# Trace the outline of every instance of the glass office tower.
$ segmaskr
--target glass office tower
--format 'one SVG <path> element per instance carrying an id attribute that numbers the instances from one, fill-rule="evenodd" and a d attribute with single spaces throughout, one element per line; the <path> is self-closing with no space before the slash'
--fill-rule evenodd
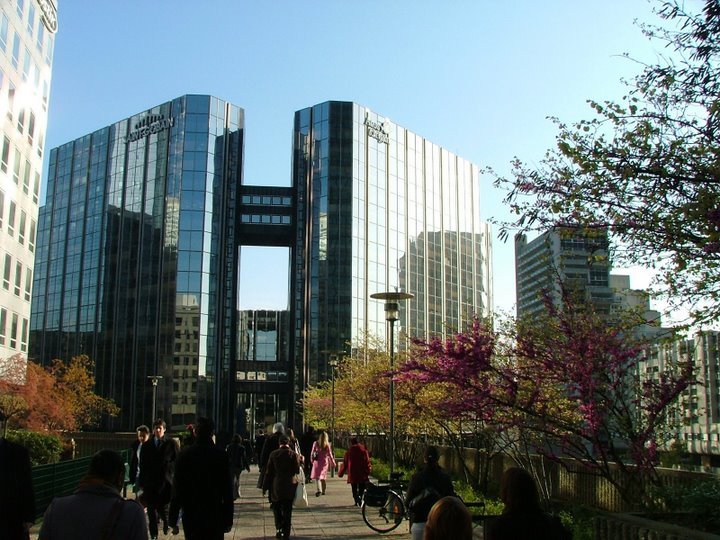
<path id="1" fill-rule="evenodd" d="M 327 361 L 338 351 L 350 352 L 347 344 L 369 332 L 382 338 L 386 332 L 383 302 L 371 299 L 370 294 L 398 289 L 414 294 L 416 298 L 400 303 L 400 318 L 395 329 L 410 336 L 444 335 L 449 329 L 460 328 L 475 315 L 489 316 L 492 310 L 491 245 L 489 226 L 479 219 L 479 167 L 356 103 L 330 101 L 295 113 L 293 175 L 297 193 L 297 240 L 294 252 L 292 310 L 295 334 L 304 338 L 295 340 L 297 390 L 329 377 Z"/>
<path id="2" fill-rule="evenodd" d="M 489 316 L 492 310 L 491 243 L 489 228 L 479 217 L 479 172 L 477 166 L 352 102 L 327 102 L 295 113 L 292 187 L 242 186 L 243 111 L 209 96 L 183 96 L 55 149 L 51 152 L 47 202 L 40 215 L 31 333 L 32 356 L 43 362 L 84 353 L 95 359 L 99 394 L 113 398 L 123 410 L 119 419 L 107 422 L 110 429 L 130 429 L 151 419 L 153 407 L 176 429 L 192 421 L 196 413 L 211 415 L 222 431 L 253 431 L 279 420 L 299 427 L 297 404 L 307 386 L 330 378 L 328 360 L 368 332 L 384 338 L 386 327 L 383 305 L 369 295 L 399 288 L 416 296 L 403 304 L 396 331 L 412 336 L 441 335 L 468 322 L 474 315 Z M 290 270 L 288 311 L 238 311 L 238 257 L 242 246 L 288 247 Z M 161 376 L 154 394 L 150 377 Z"/>
<path id="3" fill-rule="evenodd" d="M 233 385 L 237 319 L 237 198 L 242 172 L 244 110 L 214 97 L 187 94 L 51 150 L 46 205 L 40 210 L 31 327 L 31 356 L 41 362 L 87 353 L 96 363 L 97 393 L 115 400 L 122 412 L 103 427 L 114 430 L 133 430 L 138 424 L 151 422 L 153 415 L 163 417 L 173 427 L 183 427 L 200 413 L 231 424 Z"/>

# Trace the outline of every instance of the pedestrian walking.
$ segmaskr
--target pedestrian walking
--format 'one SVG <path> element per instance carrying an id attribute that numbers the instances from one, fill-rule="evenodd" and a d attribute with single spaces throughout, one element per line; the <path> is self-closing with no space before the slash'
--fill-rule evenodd
<path id="1" fill-rule="evenodd" d="M 240 495 L 240 475 L 243 470 L 250 471 L 249 461 L 246 452 L 246 448 L 240 435 L 235 434 L 232 439 L 230 444 L 226 448 L 226 452 L 228 456 L 233 482 L 233 500 L 239 499 Z"/>
<path id="2" fill-rule="evenodd" d="M 290 439 L 284 434 L 279 437 L 279 448 L 271 453 L 268 459 L 263 486 L 263 490 L 269 491 L 270 495 L 271 507 L 273 511 L 276 531 L 276 538 L 288 539 L 290 535 L 293 504 L 297 486 L 296 474 L 300 472 L 300 462 L 298 454 L 290 448 Z"/>
<path id="3" fill-rule="evenodd" d="M 284 435 L 284 428 L 283 424 L 278 422 L 273 425 L 272 434 L 265 438 L 259 460 L 260 475 L 258 481 L 258 487 L 261 488 L 264 486 L 264 478 L 267 462 L 271 453 L 275 450 L 279 448 L 279 440 L 282 435 Z M 263 495 L 266 490 L 263 488 Z"/>
<path id="4" fill-rule="evenodd" d="M 355 505 L 360 506 L 362 501 L 362 497 L 369 479 L 369 475 L 371 471 L 371 462 L 369 454 L 365 447 L 360 443 L 356 437 L 350 438 L 350 446 L 345 453 L 339 472 L 339 478 L 347 473 L 347 483 L 351 484 L 352 493 Z"/>
<path id="5" fill-rule="evenodd" d="M 509 540 L 519 538 L 532 538 L 540 540 L 572 540 L 572 533 L 566 529 L 559 518 L 543 511 L 541 507 L 539 494 L 533 477 L 524 469 L 517 467 L 513 467 L 506 470 L 501 478 L 500 493 L 500 498 L 504 504 L 504 509 L 502 514 L 488 523 L 486 534 L 487 540 Z"/>
<path id="6" fill-rule="evenodd" d="M 0 413 L 0 538 L 10 540 L 24 540 L 29 538 L 29 530 L 35 520 L 35 501 L 32 483 L 31 464 L 29 453 L 25 447 L 17 443 L 9 441 L 3 436 L 6 418 L 4 414 Z"/>
<path id="7" fill-rule="evenodd" d="M 255 436 L 254 443 L 254 453 L 255 463 L 260 464 L 260 460 L 265 441 L 267 437 L 263 429 L 258 429 Z"/>
<path id="8" fill-rule="evenodd" d="M 162 521 L 163 533 L 167 534 L 170 527 L 168 521 L 168 507 L 172 494 L 175 466 L 179 451 L 179 446 L 174 440 L 166 436 L 166 425 L 163 419 L 157 418 L 153 424 L 153 436 L 143 441 L 138 449 L 137 474 L 135 479 L 136 493 L 138 499 L 147 509 L 148 524 L 151 539 L 155 540 L 158 536 L 158 522 Z M 140 439 L 141 428 L 146 427 L 141 425 L 138 429 L 138 442 Z"/>
<path id="9" fill-rule="evenodd" d="M 255 455 L 253 444 L 250 438 L 242 435 L 242 442 L 244 447 L 246 451 L 246 456 L 250 464 L 257 464 L 257 459 Z"/>
<path id="10" fill-rule="evenodd" d="M 142 506 L 136 500 L 125 500 L 120 493 L 125 481 L 125 461 L 117 451 L 104 449 L 93 455 L 87 474 L 72 495 L 54 498 L 45 512 L 38 540 L 76 540 L 80 538 L 95 539 L 114 538 L 128 540 L 148 540 L 148 530 Z"/>
<path id="11" fill-rule="evenodd" d="M 150 436 L 150 430 L 148 426 L 144 425 L 141 425 L 136 428 L 136 439 L 131 447 L 131 453 L 129 469 L 129 482 L 134 486 L 132 488 L 137 500 L 142 504 L 142 492 L 139 479 L 140 477 L 140 467 L 143 444 L 149 440 Z M 144 459 L 147 460 L 149 456 L 145 455 Z"/>
<path id="12" fill-rule="evenodd" d="M 187 540 L 222 540 L 224 534 L 232 529 L 233 517 L 232 477 L 230 473 L 228 455 L 222 448 L 217 447 L 213 439 L 214 425 L 211 419 L 200 417 L 194 426 L 195 443 L 182 450 L 178 458 L 175 470 L 174 493 L 170 509 L 170 523 L 176 528 L 181 510 L 184 535 Z"/>
<path id="13" fill-rule="evenodd" d="M 292 450 L 296 453 L 300 462 L 300 466 L 303 467 L 304 461 L 304 457 L 301 451 L 299 442 L 296 437 L 293 429 L 289 428 L 286 432 L 289 439 L 289 445 Z"/>
<path id="14" fill-rule="evenodd" d="M 308 424 L 304 433 L 299 437 L 299 444 L 303 458 L 303 463 L 304 473 L 307 479 L 311 476 L 312 460 L 311 458 L 312 448 L 316 438 L 315 436 L 313 427 Z"/>
<path id="15" fill-rule="evenodd" d="M 311 451 L 312 468 L 311 471 L 311 480 L 317 481 L 316 490 L 316 498 L 326 493 L 326 481 L 328 470 L 331 466 L 334 470 L 337 465 L 333 454 L 331 445 L 328 440 L 327 432 L 321 431 L 317 439 L 313 444 Z"/>
<path id="16" fill-rule="evenodd" d="M 439 464 L 439 453 L 437 447 L 430 446 L 425 449 L 424 456 L 424 467 L 411 478 L 406 495 L 411 527 L 412 540 L 422 540 L 428 515 L 433 505 L 444 496 L 455 496 L 454 490 L 451 479 L 441 468 Z"/>

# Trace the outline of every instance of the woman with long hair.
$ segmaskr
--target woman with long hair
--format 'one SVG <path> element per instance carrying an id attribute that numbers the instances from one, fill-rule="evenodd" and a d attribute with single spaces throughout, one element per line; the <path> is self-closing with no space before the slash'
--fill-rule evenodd
<path id="1" fill-rule="evenodd" d="M 558 517 L 544 512 L 541 506 L 537 487 L 533 478 L 526 470 L 518 467 L 512 467 L 505 471 L 501 480 L 500 497 L 505 506 L 502 515 L 488 523 L 486 535 L 487 540 L 508 540 L 520 538 L 533 538 L 539 540 L 568 540 L 572 538 L 572 533 L 565 528 Z"/>
<path id="2" fill-rule="evenodd" d="M 441 499 L 433 505 L 428 515 L 424 530 L 423 540 L 443 540 L 447 539 L 460 540 L 472 540 L 472 517 L 466 506 L 458 497 L 448 496 Z"/>
<path id="3" fill-rule="evenodd" d="M 326 493 L 326 480 L 329 467 L 336 468 L 336 463 L 330 443 L 326 432 L 321 431 L 311 450 L 312 469 L 311 472 L 311 480 L 315 480 L 317 483 L 316 498 Z"/>

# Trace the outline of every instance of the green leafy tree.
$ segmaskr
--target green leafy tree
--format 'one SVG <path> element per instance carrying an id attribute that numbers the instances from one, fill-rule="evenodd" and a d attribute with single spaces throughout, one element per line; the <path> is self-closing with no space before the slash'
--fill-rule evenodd
<path id="1" fill-rule="evenodd" d="M 32 466 L 58 462 L 62 449 L 62 443 L 60 439 L 56 434 L 40 433 L 29 431 L 8 431 L 8 439 L 18 443 L 27 448 L 30 456 Z"/>
<path id="2" fill-rule="evenodd" d="M 518 217 L 514 222 L 503 224 L 502 234 L 507 238 L 511 230 L 547 230 L 553 226 L 567 224 L 609 229 L 615 240 L 615 261 L 656 269 L 656 290 L 683 304 L 696 322 L 714 320 L 720 316 L 720 6 L 717 0 L 705 0 L 703 10 L 687 11 L 702 4 L 666 0 L 658 1 L 657 13 L 665 20 L 665 28 L 642 25 L 644 32 L 671 53 L 645 68 L 628 83 L 628 93 L 618 101 L 589 101 L 595 116 L 569 125 L 554 119 L 558 128 L 557 143 L 538 164 L 526 164 L 517 158 L 508 177 L 495 175 L 495 184 L 507 190 L 506 202 Z"/>
<path id="3" fill-rule="evenodd" d="M 335 428 L 337 432 L 361 434 L 389 434 L 390 402 L 390 361 L 386 343 L 372 336 L 366 336 L 353 345 L 353 355 L 345 357 L 337 368 L 335 380 Z M 414 435 L 440 432 L 432 409 L 424 406 L 434 391 L 407 382 L 395 384 L 395 447 L 397 451 L 408 448 L 403 454 L 397 456 L 400 462 L 411 463 L 417 458 L 417 448 L 399 444 L 402 440 Z M 332 422 L 332 389 L 330 381 L 325 381 L 304 391 L 302 402 L 305 421 L 314 427 L 329 430 Z M 395 354 L 396 366 L 404 362 L 405 352 L 401 351 Z M 386 442 L 389 449 L 389 438 Z"/>

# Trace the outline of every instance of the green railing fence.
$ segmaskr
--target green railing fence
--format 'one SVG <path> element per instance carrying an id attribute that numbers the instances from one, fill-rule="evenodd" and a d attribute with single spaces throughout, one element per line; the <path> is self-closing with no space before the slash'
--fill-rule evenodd
<path id="1" fill-rule="evenodd" d="M 67 495 L 73 493 L 82 478 L 87 473 L 91 457 L 84 457 L 71 460 L 63 461 L 53 464 L 40 465 L 32 468 L 32 480 L 36 503 L 36 518 L 41 517 L 54 497 Z M 126 463 L 126 471 L 129 458 L 129 450 L 121 450 L 121 454 Z"/>

